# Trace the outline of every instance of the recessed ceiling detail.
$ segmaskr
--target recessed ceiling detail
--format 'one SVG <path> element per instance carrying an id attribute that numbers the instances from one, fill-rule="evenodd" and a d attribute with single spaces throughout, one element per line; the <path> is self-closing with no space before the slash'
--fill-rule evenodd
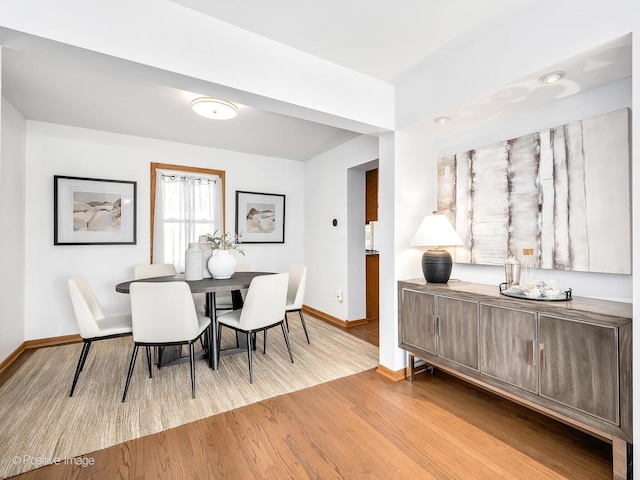
<path id="1" fill-rule="evenodd" d="M 566 74 L 564 71 L 555 71 L 543 75 L 538 78 L 539 83 L 546 85 L 552 84 L 564 78 Z"/>
<path id="2" fill-rule="evenodd" d="M 452 119 L 451 117 L 447 116 L 440 116 L 433 119 L 434 123 L 439 124 L 444 124 L 449 123 Z"/>

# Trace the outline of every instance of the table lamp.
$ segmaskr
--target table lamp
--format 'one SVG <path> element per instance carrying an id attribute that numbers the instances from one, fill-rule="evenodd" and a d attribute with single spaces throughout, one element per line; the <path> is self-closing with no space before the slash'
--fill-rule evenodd
<path id="1" fill-rule="evenodd" d="M 452 258 L 449 252 L 439 247 L 448 246 L 464 245 L 462 241 L 445 215 L 438 215 L 435 211 L 432 215 L 428 215 L 424 217 L 410 245 L 412 246 L 431 247 L 435 247 L 424 252 L 422 259 L 422 268 L 424 276 L 427 282 L 432 283 L 447 283 L 450 277 L 452 266 Z"/>

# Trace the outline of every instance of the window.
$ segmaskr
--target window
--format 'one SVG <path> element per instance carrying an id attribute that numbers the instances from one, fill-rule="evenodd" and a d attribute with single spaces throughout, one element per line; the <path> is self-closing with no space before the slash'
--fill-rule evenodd
<path id="1" fill-rule="evenodd" d="M 189 243 L 198 242 L 199 236 L 207 233 L 212 234 L 217 231 L 221 233 L 225 231 L 224 206 L 224 171 L 174 165 L 151 163 L 151 263 L 172 263 L 180 273 L 184 271 L 185 252 Z"/>

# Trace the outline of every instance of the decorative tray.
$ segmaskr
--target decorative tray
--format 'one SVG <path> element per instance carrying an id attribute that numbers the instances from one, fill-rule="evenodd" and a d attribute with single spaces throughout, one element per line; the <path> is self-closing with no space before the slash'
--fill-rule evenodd
<path id="1" fill-rule="evenodd" d="M 568 301 L 572 299 L 572 289 L 570 289 L 563 291 L 545 286 L 528 289 L 522 286 L 516 285 L 507 288 L 507 283 L 501 283 L 499 286 L 500 294 L 514 298 L 539 301 Z"/>

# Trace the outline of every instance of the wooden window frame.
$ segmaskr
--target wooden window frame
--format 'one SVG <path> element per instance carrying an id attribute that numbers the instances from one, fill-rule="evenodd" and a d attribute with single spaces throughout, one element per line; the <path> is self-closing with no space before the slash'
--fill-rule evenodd
<path id="1" fill-rule="evenodd" d="M 222 182 L 222 222 L 223 232 L 226 232 L 226 188 L 225 171 L 196 167 L 151 162 L 150 167 L 150 263 L 153 263 L 154 236 L 155 216 L 156 180 L 157 170 L 170 170 L 200 174 L 215 175 L 221 178 Z"/>

